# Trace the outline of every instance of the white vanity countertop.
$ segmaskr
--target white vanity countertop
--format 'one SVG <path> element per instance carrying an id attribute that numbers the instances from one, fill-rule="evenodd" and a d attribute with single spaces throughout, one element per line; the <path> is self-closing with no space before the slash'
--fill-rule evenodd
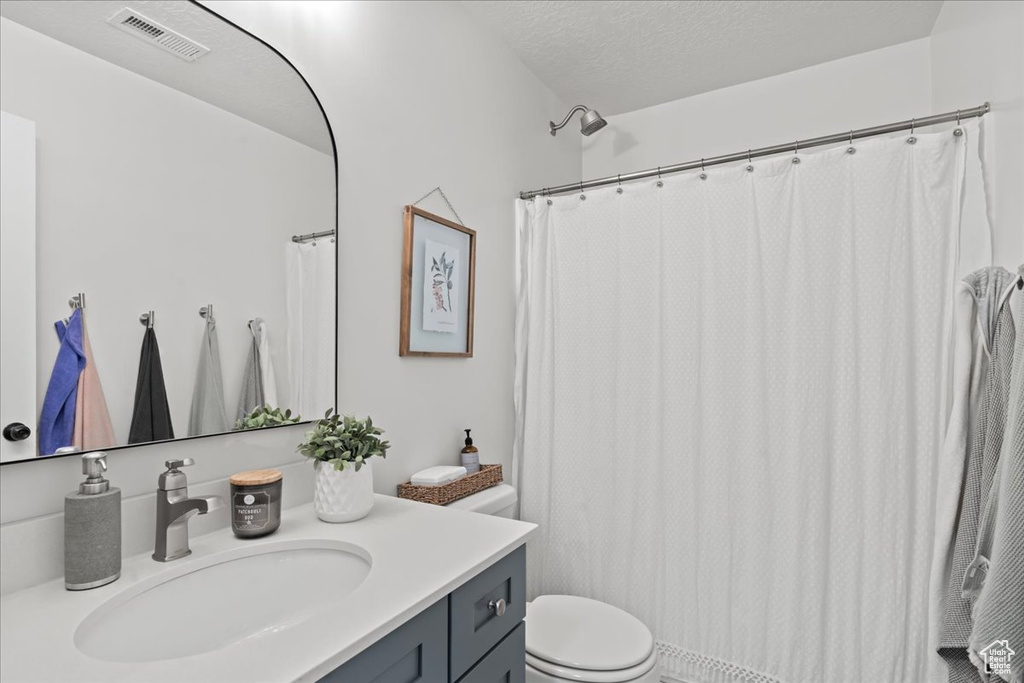
<path id="1" fill-rule="evenodd" d="M 281 528 L 270 536 L 249 540 L 237 539 L 229 529 L 191 538 L 192 555 L 166 564 L 153 561 L 148 554 L 125 559 L 120 580 L 101 588 L 78 592 L 66 591 L 61 578 L 9 595 L 0 600 L 0 678 L 6 683 L 29 681 L 220 681 L 316 681 L 427 607 L 512 550 L 523 544 L 536 528 L 533 524 L 444 508 L 378 495 L 372 513 L 361 521 L 334 525 L 318 521 L 310 504 L 283 512 Z M 224 648 L 204 654 L 154 662 L 124 663 L 95 660 L 76 649 L 73 635 L 84 618 L 109 599 L 139 582 L 166 572 L 175 576 L 190 562 L 198 569 L 208 565 L 211 554 L 283 541 L 322 539 L 341 541 L 359 546 L 371 556 L 372 566 L 364 582 L 337 608 L 276 632 L 260 634 Z M 324 577 L 323 591 L 331 591 L 331 577 Z"/>

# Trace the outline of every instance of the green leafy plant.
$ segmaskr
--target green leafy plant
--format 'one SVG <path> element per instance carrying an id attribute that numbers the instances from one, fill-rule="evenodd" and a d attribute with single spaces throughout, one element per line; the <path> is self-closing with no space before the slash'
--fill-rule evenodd
<path id="1" fill-rule="evenodd" d="M 250 413 L 237 420 L 234 427 L 235 430 L 257 429 L 266 427 L 297 423 L 301 421 L 301 417 L 297 414 L 293 416 L 288 408 L 283 414 L 279 408 L 272 408 L 268 405 L 263 405 L 255 409 Z"/>
<path id="2" fill-rule="evenodd" d="M 358 472 L 366 460 L 373 456 L 385 457 L 390 445 L 388 441 L 378 438 L 384 431 L 374 426 L 369 415 L 364 421 L 348 415 L 342 416 L 330 408 L 323 418 L 316 422 L 313 430 L 307 434 L 306 441 L 297 447 L 297 451 L 306 457 L 318 461 L 329 463 L 338 471 L 342 471 L 348 466 L 353 466 Z"/>
<path id="3" fill-rule="evenodd" d="M 451 290 L 454 286 L 454 282 L 452 278 L 455 263 L 454 259 L 449 261 L 446 257 L 446 252 L 443 252 L 440 258 L 440 263 L 437 259 L 432 257 L 432 264 L 431 268 L 432 278 L 432 288 L 436 302 L 441 310 L 448 311 L 452 310 L 451 305 Z M 447 307 L 445 307 L 442 295 L 442 290 L 447 296 Z"/>

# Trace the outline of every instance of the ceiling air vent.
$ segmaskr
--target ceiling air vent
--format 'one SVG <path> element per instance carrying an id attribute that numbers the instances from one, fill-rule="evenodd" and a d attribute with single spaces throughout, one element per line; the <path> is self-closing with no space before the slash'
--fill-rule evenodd
<path id="1" fill-rule="evenodd" d="M 108 20 L 109 24 L 150 43 L 187 61 L 195 61 L 211 50 L 150 19 L 127 7 Z"/>

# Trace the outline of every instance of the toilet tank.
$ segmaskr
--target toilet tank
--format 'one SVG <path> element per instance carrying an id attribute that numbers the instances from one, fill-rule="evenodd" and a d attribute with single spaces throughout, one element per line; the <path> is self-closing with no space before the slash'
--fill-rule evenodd
<path id="1" fill-rule="evenodd" d="M 517 494 L 515 489 L 507 484 L 500 484 L 448 504 L 447 507 L 485 514 L 508 518 L 513 518 L 515 505 L 517 501 Z"/>

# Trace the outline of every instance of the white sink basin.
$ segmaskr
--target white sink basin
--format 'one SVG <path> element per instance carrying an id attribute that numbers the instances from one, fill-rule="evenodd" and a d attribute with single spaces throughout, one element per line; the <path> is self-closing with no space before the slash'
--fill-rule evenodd
<path id="1" fill-rule="evenodd" d="M 83 620 L 74 634 L 75 646 L 86 655 L 105 661 L 134 662 L 165 660 L 201 654 L 285 629 L 323 611 L 334 609 L 361 584 L 371 569 L 370 556 L 359 547 L 332 541 L 287 541 L 260 544 L 202 558 L 191 558 L 178 568 L 169 563 L 168 571 L 142 582 L 112 597 Z"/>

